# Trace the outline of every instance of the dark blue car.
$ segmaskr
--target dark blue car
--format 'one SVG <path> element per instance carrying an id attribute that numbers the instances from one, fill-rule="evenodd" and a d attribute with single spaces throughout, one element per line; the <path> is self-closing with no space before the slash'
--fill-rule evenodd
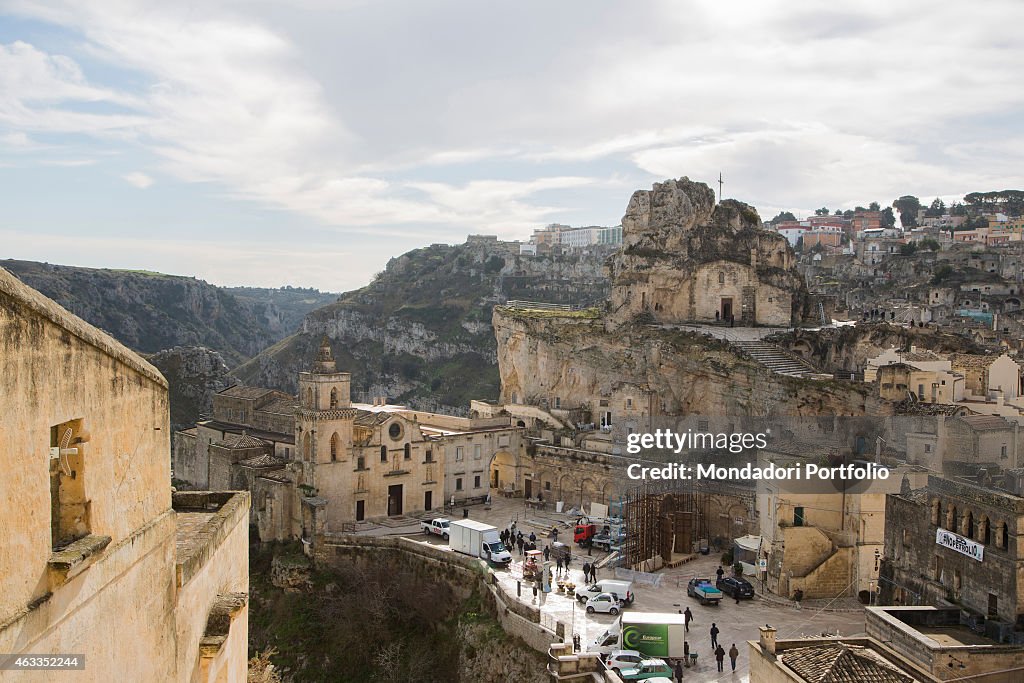
<path id="1" fill-rule="evenodd" d="M 746 580 L 740 577 L 724 577 L 716 581 L 716 587 L 724 593 L 734 598 L 738 597 L 742 599 L 754 597 L 754 590 L 752 585 Z"/>

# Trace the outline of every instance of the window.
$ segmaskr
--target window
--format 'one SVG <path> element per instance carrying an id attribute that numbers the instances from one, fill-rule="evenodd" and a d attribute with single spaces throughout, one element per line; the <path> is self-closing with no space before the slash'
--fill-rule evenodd
<path id="1" fill-rule="evenodd" d="M 460 478 L 456 478 L 455 483 L 455 487 L 456 491 L 461 491 L 463 487 L 462 480 L 461 476 Z"/>
<path id="2" fill-rule="evenodd" d="M 481 478 L 479 475 L 475 475 L 477 476 L 474 476 L 474 488 L 478 490 L 481 486 Z"/>
<path id="3" fill-rule="evenodd" d="M 411 460 L 411 448 L 410 444 L 406 443 L 403 449 L 403 456 L 404 460 Z"/>
<path id="4" fill-rule="evenodd" d="M 361 500 L 356 501 L 356 514 L 355 512 L 356 521 L 362 521 L 365 517 L 365 501 Z"/>
<path id="5" fill-rule="evenodd" d="M 285 459 L 290 459 L 290 449 L 289 447 L 285 447 L 284 452 Z"/>
<path id="6" fill-rule="evenodd" d="M 364 456 L 358 456 L 357 459 L 357 468 L 358 470 L 362 470 L 366 469 L 365 466 L 365 460 Z"/>
<path id="7" fill-rule="evenodd" d="M 333 409 L 337 408 L 338 404 L 337 392 L 336 388 L 332 388 L 330 394 L 330 408 Z"/>
<path id="8" fill-rule="evenodd" d="M 561 401 L 560 397 L 555 397 L 554 402 L 556 410 L 557 409 L 561 407 Z"/>
<path id="9" fill-rule="evenodd" d="M 429 463 L 429 462 L 433 462 L 433 457 L 432 450 L 428 449 L 425 453 L 425 461 Z"/>
<path id="10" fill-rule="evenodd" d="M 396 422 L 394 422 L 389 426 L 388 433 L 392 440 L 397 440 L 401 438 L 402 432 L 402 428 L 400 424 Z"/>
<path id="11" fill-rule="evenodd" d="M 718 276 L 719 284 L 724 284 L 725 282 L 725 276 L 724 272 L 719 272 Z"/>
<path id="12" fill-rule="evenodd" d="M 804 526 L 805 516 L 805 511 L 803 506 L 799 506 L 794 508 L 794 521 L 793 525 L 796 527 Z"/>
<path id="13" fill-rule="evenodd" d="M 546 491 L 550 491 L 551 489 L 551 483 L 552 482 L 549 481 L 545 482 L 544 487 Z"/>
<path id="14" fill-rule="evenodd" d="M 53 426 L 50 430 L 50 454 L 49 465 L 51 500 L 51 541 L 55 548 L 86 536 L 90 533 L 89 510 L 85 494 L 85 471 L 84 444 L 89 440 L 84 428 L 83 420 L 79 418 Z"/>
<path id="15" fill-rule="evenodd" d="M 1000 458 L 1004 459 L 1008 457 L 1007 449 L 1007 445 L 1003 444 L 1001 447 Z"/>
<path id="16" fill-rule="evenodd" d="M 627 398 L 626 403 L 626 407 L 628 408 L 632 408 L 633 401 L 632 398 Z"/>
<path id="17" fill-rule="evenodd" d="M 464 458 L 464 447 L 458 446 L 456 449 L 456 454 L 455 461 L 462 461 Z"/>
<path id="18" fill-rule="evenodd" d="M 381 445 L 380 450 L 380 461 L 385 464 L 388 460 L 388 455 L 386 446 Z"/>
<path id="19" fill-rule="evenodd" d="M 474 459 L 479 461 L 482 457 L 482 446 L 479 444 L 474 444 L 473 448 L 474 450 Z"/>
<path id="20" fill-rule="evenodd" d="M 332 462 L 336 462 L 337 458 L 339 439 L 338 435 L 335 431 L 332 435 L 330 439 L 330 457 Z"/>
<path id="21" fill-rule="evenodd" d="M 930 453 L 931 451 L 931 444 L 926 444 L 928 443 L 924 444 L 924 452 L 926 453 Z"/>

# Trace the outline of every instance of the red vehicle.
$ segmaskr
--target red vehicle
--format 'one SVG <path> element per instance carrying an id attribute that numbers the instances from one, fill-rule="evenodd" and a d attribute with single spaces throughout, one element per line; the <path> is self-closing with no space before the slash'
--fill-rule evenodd
<path id="1" fill-rule="evenodd" d="M 574 529 L 574 542 L 581 546 L 586 547 L 597 532 L 597 528 L 595 524 L 577 524 Z"/>

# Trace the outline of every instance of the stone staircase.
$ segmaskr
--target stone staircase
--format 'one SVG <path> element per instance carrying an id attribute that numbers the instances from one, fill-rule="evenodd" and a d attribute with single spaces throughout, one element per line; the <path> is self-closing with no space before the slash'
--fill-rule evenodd
<path id="1" fill-rule="evenodd" d="M 752 340 L 746 341 L 738 340 L 730 342 L 733 346 L 745 352 L 757 361 L 775 373 L 788 376 L 805 378 L 816 373 L 816 369 L 805 361 L 784 351 L 774 344 L 758 340 Z"/>

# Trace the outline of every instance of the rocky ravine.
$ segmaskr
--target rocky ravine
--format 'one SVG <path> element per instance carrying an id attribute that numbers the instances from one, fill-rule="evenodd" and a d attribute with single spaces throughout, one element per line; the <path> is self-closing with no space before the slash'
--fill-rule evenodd
<path id="1" fill-rule="evenodd" d="M 590 303 L 600 299 L 608 290 L 601 257 L 519 257 L 517 244 L 472 239 L 461 245 L 434 245 L 395 257 L 370 285 L 343 295 L 337 302 L 308 313 L 297 332 L 236 369 L 236 373 L 245 383 L 294 392 L 298 372 L 305 369 L 321 338 L 327 336 L 340 368 L 353 374 L 353 399 L 367 401 L 378 395 L 427 410 L 464 411 L 472 398 L 494 399 L 498 393 L 497 355 L 491 316 L 492 306 L 509 296 Z"/>
<path id="2" fill-rule="evenodd" d="M 204 347 L 176 347 L 150 355 L 147 359 L 158 368 L 168 381 L 172 432 L 194 425 L 202 414 L 212 414 L 212 394 L 239 382 L 231 374 L 222 356 L 217 352 Z"/>

